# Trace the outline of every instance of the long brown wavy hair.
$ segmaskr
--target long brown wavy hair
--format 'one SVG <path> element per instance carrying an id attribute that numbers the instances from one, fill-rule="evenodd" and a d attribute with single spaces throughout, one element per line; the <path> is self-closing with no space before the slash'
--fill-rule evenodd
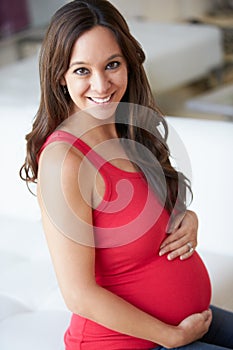
<path id="1" fill-rule="evenodd" d="M 167 186 L 165 207 L 171 213 L 178 199 L 181 210 L 186 208 L 186 195 L 187 189 L 191 190 L 188 181 L 184 175 L 173 168 L 169 159 L 170 155 L 166 141 L 168 133 L 167 123 L 156 105 L 143 65 L 145 58 L 145 54 L 137 40 L 132 36 L 125 20 L 116 8 L 108 0 L 74 0 L 60 8 L 53 16 L 42 44 L 39 63 L 41 95 L 39 108 L 34 120 L 31 132 L 26 135 L 27 149 L 25 162 L 20 170 L 20 177 L 28 183 L 37 181 L 38 168 L 37 155 L 48 136 L 66 119 L 70 116 L 72 103 L 69 94 L 65 94 L 60 83 L 69 66 L 72 50 L 75 42 L 83 33 L 98 25 L 106 27 L 113 32 L 125 58 L 128 66 L 128 84 L 126 92 L 121 101 L 131 106 L 137 105 L 149 108 L 157 117 L 151 121 L 156 126 L 161 123 L 164 131 L 163 136 L 154 128 L 153 132 L 139 125 L 134 113 L 128 107 L 128 115 L 119 111 L 124 104 L 120 104 L 116 117 L 116 128 L 119 138 L 133 140 L 147 147 L 159 162 L 165 177 Z M 148 177 L 157 193 L 161 190 L 159 184 L 155 179 L 156 175 L 155 167 L 152 167 L 151 161 L 146 161 L 143 155 L 138 154 L 136 164 L 150 174 Z M 128 118 L 127 122 L 121 122 L 122 115 Z M 150 118 L 148 113 L 147 123 Z M 127 152 L 130 152 L 127 145 Z"/>

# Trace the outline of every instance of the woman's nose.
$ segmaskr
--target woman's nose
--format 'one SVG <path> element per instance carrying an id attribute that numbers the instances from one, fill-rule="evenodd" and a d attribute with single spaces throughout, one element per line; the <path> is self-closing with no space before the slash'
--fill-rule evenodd
<path id="1" fill-rule="evenodd" d="M 110 81 L 107 75 L 108 74 L 101 73 L 97 73 L 93 75 L 91 79 L 91 89 L 99 94 L 101 94 L 106 93 L 111 85 Z"/>

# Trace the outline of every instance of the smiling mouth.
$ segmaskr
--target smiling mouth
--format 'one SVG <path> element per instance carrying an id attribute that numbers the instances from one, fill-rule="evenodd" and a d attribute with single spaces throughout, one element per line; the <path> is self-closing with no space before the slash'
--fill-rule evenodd
<path id="1" fill-rule="evenodd" d="M 88 99 L 98 104 L 102 104 L 107 103 L 112 99 L 110 98 L 114 95 L 112 94 L 104 98 L 100 98 L 88 97 Z"/>

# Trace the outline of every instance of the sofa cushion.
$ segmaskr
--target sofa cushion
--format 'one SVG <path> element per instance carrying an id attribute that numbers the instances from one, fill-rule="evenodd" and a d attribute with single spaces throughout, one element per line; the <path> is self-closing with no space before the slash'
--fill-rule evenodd
<path id="1" fill-rule="evenodd" d="M 64 333 L 68 325 L 70 316 L 68 312 L 64 311 L 50 310 L 49 311 L 27 312 L 16 314 L 11 317 L 5 319 L 4 321 L 0 322 L 0 336 L 1 350 L 11 350 L 15 349 L 20 350 L 60 350 L 64 349 L 63 340 Z"/>
<path id="2" fill-rule="evenodd" d="M 0 313 L 0 322 L 4 320 L 17 314 L 28 312 L 32 311 L 32 309 L 25 305 L 20 301 L 15 298 L 10 297 L 9 295 L 5 295 L 1 293 L 0 294 L 0 306 L 1 304 Z"/>

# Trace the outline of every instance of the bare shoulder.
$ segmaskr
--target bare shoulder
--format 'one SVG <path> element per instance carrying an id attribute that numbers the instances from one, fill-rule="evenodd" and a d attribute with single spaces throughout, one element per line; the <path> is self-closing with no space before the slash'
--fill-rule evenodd
<path id="1" fill-rule="evenodd" d="M 39 163 L 38 178 L 38 188 L 44 187 L 44 188 L 48 189 L 49 187 L 58 190 L 58 187 L 54 186 L 59 182 L 62 189 L 64 191 L 68 194 L 69 191 L 73 192 L 75 188 L 77 190 L 85 189 L 87 196 L 87 188 L 89 188 L 89 195 L 91 195 L 93 180 L 93 178 L 90 178 L 91 173 L 90 170 L 90 164 L 79 150 L 73 146 L 64 142 L 54 142 L 48 145 L 43 151 L 40 157 Z"/>
<path id="2" fill-rule="evenodd" d="M 47 146 L 40 157 L 37 192 L 38 200 L 41 210 L 46 235 L 50 235 L 52 231 L 52 227 L 61 232 L 67 237 L 76 242 L 86 245 L 93 245 L 92 215 L 92 193 L 93 181 L 88 175 L 83 155 L 73 147 L 65 143 L 58 142 Z M 81 173 L 87 176 L 80 175 Z"/>
<path id="3" fill-rule="evenodd" d="M 52 168 L 55 166 L 59 167 L 60 166 L 65 164 L 65 169 L 70 166 L 74 166 L 78 167 L 80 163 L 81 163 L 83 159 L 83 155 L 78 149 L 71 145 L 65 142 L 61 141 L 57 142 L 54 142 L 46 146 L 46 147 L 43 151 L 40 156 L 39 163 L 39 177 L 41 174 L 40 170 L 44 168 Z"/>

